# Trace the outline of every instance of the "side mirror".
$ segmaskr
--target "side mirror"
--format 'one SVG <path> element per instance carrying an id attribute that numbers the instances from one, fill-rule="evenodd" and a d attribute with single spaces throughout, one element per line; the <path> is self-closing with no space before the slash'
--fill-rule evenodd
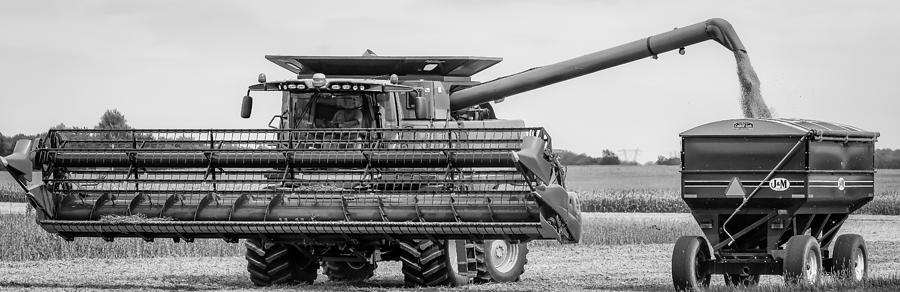
<path id="1" fill-rule="evenodd" d="M 243 97 L 242 104 L 241 113 L 241 117 L 245 119 L 249 118 L 251 116 L 252 108 L 253 101 L 251 96 L 248 95 Z"/>
<path id="2" fill-rule="evenodd" d="M 415 102 L 415 113 L 416 119 L 422 120 L 430 118 L 429 117 L 428 104 L 426 99 L 424 97 L 418 96 L 414 96 Z"/>

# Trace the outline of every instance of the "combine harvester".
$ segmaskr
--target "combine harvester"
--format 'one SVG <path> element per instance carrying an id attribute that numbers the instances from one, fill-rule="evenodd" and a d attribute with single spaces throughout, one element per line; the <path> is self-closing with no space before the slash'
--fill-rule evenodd
<path id="1" fill-rule="evenodd" d="M 868 251 L 862 237 L 855 234 L 837 234 L 848 215 L 874 199 L 874 144 L 879 134 L 844 125 L 819 121 L 786 119 L 739 119 L 714 122 L 682 132 L 682 195 L 705 236 L 683 236 L 676 241 L 672 259 L 672 275 L 676 290 L 697 290 L 709 285 L 711 274 L 723 274 L 726 284 L 750 286 L 758 283 L 760 275 L 783 275 L 786 283 L 816 283 L 825 271 L 851 281 L 862 281 L 868 273 Z M 826 248 L 833 243 L 831 252 Z"/>
<path id="2" fill-rule="evenodd" d="M 271 82 L 261 74 L 243 100 L 242 117 L 250 117 L 252 105 L 251 90 L 282 92 L 282 112 L 271 119 L 270 129 L 254 130 L 195 129 L 125 130 L 51 130 L 41 141 L 17 141 L 16 152 L 1 163 L 27 191 L 28 200 L 38 211 L 37 222 L 43 228 L 70 241 L 77 237 L 101 237 L 112 242 L 116 237 L 169 238 L 190 242 L 198 238 L 220 238 L 232 243 L 246 238 L 248 272 L 256 285 L 314 281 L 320 266 L 332 281 L 353 281 L 371 278 L 378 261 L 399 260 L 408 285 L 461 285 L 469 282 L 516 281 L 524 270 L 528 240 L 552 239 L 575 244 L 582 237 L 578 198 L 565 190 L 565 172 L 552 151 L 550 135 L 542 128 L 526 127 L 522 120 L 497 120 L 491 103 L 512 95 L 673 50 L 712 39 L 734 52 L 746 52 L 731 26 L 725 20 L 713 19 L 569 60 L 482 83 L 471 81 L 471 76 L 501 61 L 497 58 L 463 57 L 323 57 L 267 56 L 269 60 L 297 75 L 296 79 Z M 44 184 L 27 188 L 33 163 L 42 170 Z"/>

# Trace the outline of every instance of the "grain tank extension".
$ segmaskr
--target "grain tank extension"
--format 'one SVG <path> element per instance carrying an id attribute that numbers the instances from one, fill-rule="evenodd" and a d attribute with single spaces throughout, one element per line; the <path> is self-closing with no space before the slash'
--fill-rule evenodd
<path id="1" fill-rule="evenodd" d="M 111 241 L 118 237 L 169 238 L 191 242 L 198 238 L 220 238 L 233 243 L 246 238 L 249 278 L 258 285 L 314 281 L 319 265 L 332 281 L 363 280 L 372 276 L 378 260 L 401 260 L 406 283 L 413 285 L 455 285 L 469 282 L 516 281 L 522 273 L 529 240 L 550 239 L 572 244 L 581 238 L 581 218 L 577 196 L 565 190 L 565 173 L 552 151 L 551 136 L 541 127 L 526 127 L 523 120 L 497 120 L 491 101 L 712 39 L 734 52 L 745 50 L 728 22 L 713 19 L 570 60 L 536 68 L 485 83 L 473 81 L 471 76 L 499 62 L 501 58 L 479 57 L 290 56 L 265 56 L 269 60 L 295 74 L 296 78 L 270 82 L 262 73 L 244 98 L 241 117 L 252 115 L 252 92 L 279 92 L 283 110 L 272 117 L 269 129 L 195 129 L 51 130 L 41 141 L 20 141 L 14 155 L 5 158 L 2 165 L 26 188 L 29 201 L 38 211 L 37 221 L 44 229 L 70 240 L 80 237 L 100 237 Z M 43 185 L 26 187 L 32 163 L 42 169 Z"/>

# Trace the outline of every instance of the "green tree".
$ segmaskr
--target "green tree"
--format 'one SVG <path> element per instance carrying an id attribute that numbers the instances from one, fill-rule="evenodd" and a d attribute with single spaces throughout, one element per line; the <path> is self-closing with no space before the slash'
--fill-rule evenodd
<path id="1" fill-rule="evenodd" d="M 106 111 L 101 117 L 99 124 L 94 128 L 101 130 L 121 130 L 132 129 L 128 124 L 124 114 L 120 112 L 116 109 L 112 109 Z"/>
<path id="2" fill-rule="evenodd" d="M 558 155 L 560 163 L 564 165 L 594 165 L 599 164 L 599 158 L 592 157 L 582 153 L 577 154 L 573 152 L 566 150 L 558 149 L 553 151 Z"/>
<path id="3" fill-rule="evenodd" d="M 599 164 L 604 165 L 617 165 L 621 164 L 621 161 L 619 157 L 612 151 L 608 149 L 604 149 L 602 152 L 602 155 L 599 160 Z"/>
<path id="4" fill-rule="evenodd" d="M 900 149 L 897 150 L 885 148 L 886 149 L 877 149 L 875 152 L 875 164 L 876 168 L 885 169 L 896 169 L 900 168 Z"/>
<path id="5" fill-rule="evenodd" d="M 660 155 L 655 163 L 655 164 L 660 165 L 680 165 L 682 160 L 678 157 L 672 156 L 674 157 L 667 157 Z"/>
<path id="6" fill-rule="evenodd" d="M 9 152 L 6 140 L 8 139 L 1 133 L 0 134 L 0 156 L 4 156 L 9 155 Z"/>

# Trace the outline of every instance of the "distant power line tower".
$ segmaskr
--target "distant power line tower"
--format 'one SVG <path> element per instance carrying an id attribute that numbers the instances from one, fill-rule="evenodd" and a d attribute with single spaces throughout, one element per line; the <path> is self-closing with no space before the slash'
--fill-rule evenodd
<path id="1" fill-rule="evenodd" d="M 641 148 L 635 148 L 631 149 L 620 149 L 618 150 L 622 157 L 620 158 L 624 161 L 637 161 L 637 158 L 641 152 Z"/>

